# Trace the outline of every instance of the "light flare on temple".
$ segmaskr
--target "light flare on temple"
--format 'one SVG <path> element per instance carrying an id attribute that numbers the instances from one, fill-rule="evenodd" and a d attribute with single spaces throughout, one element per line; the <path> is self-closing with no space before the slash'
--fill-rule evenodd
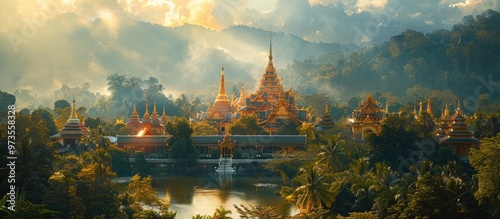
<path id="1" fill-rule="evenodd" d="M 137 135 L 138 136 L 143 136 L 145 134 L 146 130 L 146 128 L 145 128 L 140 131 L 139 132 Z"/>

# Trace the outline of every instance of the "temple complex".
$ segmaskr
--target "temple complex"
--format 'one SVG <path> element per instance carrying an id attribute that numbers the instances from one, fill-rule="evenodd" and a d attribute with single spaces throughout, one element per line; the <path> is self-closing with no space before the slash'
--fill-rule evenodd
<path id="1" fill-rule="evenodd" d="M 224 72 L 222 68 L 219 88 L 219 92 L 214 104 L 204 112 L 200 114 L 199 119 L 203 120 L 214 121 L 218 130 L 222 132 L 226 131 L 230 125 L 242 115 L 247 115 L 256 117 L 263 129 L 270 134 L 276 133 L 287 121 L 291 121 L 300 124 L 305 121 L 310 123 L 312 119 L 308 108 L 299 108 L 296 104 L 296 93 L 292 92 L 292 88 L 285 90 L 282 81 L 280 81 L 273 63 L 272 46 L 272 41 L 270 41 L 270 48 L 268 60 L 268 64 L 258 84 L 255 92 L 251 92 L 245 93 L 244 84 L 242 85 L 239 97 L 230 101 L 227 98 L 224 81 Z"/>
<path id="2" fill-rule="evenodd" d="M 352 118 L 351 125 L 353 136 L 354 139 L 362 140 L 366 139 L 369 135 L 374 134 L 378 134 L 381 129 L 381 122 L 385 119 L 388 112 L 381 110 L 377 102 L 373 99 L 371 95 L 368 96 L 358 107 L 352 114 Z"/>
<path id="3" fill-rule="evenodd" d="M 75 101 L 73 98 L 72 105 L 72 109 L 70 117 L 67 122 L 61 130 L 56 134 L 50 137 L 50 138 L 55 140 L 59 142 L 63 147 L 70 148 L 75 148 L 79 140 L 82 136 L 88 132 L 88 130 L 85 126 L 85 122 L 81 122 L 77 115 L 76 110 Z"/>
<path id="4" fill-rule="evenodd" d="M 145 108 L 145 112 L 142 119 L 138 116 L 137 108 L 135 104 L 131 115 L 127 123 L 126 122 L 127 127 L 132 129 L 134 134 L 145 135 L 159 135 L 164 134 L 164 128 L 163 128 L 165 124 L 167 119 L 165 111 L 165 108 L 163 108 L 163 113 L 160 118 L 157 111 L 156 103 L 154 103 L 153 110 L 151 116 L 149 113 L 149 103 L 146 99 Z"/>

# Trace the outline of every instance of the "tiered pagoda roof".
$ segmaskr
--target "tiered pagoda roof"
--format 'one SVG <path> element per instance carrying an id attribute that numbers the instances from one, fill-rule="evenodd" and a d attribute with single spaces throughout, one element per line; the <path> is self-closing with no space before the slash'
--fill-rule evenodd
<path id="1" fill-rule="evenodd" d="M 454 152 L 462 156 L 467 156 L 471 147 L 473 147 L 479 144 L 479 140 L 478 140 L 473 137 L 473 133 L 468 130 L 468 126 L 465 122 L 465 118 L 462 110 L 460 106 L 460 100 L 458 100 L 457 107 L 455 114 L 453 117 L 453 123 L 450 129 L 447 134 L 448 136 L 440 138 L 441 144 L 446 145 L 453 146 Z"/>

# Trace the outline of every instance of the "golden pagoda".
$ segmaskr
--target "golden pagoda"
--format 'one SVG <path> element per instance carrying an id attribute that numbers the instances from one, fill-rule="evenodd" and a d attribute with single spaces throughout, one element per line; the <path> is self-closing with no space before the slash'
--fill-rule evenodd
<path id="1" fill-rule="evenodd" d="M 450 115 L 449 112 L 448 103 L 445 104 L 445 109 L 444 109 L 440 118 L 439 118 L 441 121 L 439 125 L 439 127 L 437 131 L 437 137 L 440 138 L 446 137 L 448 136 L 447 134 L 451 128 L 451 126 L 453 123 L 453 119 Z"/>
<path id="2" fill-rule="evenodd" d="M 277 132 L 280 127 L 284 125 L 287 121 L 292 121 L 299 124 L 311 118 L 308 109 L 296 107 L 296 95 L 291 89 L 285 90 L 277 74 L 273 63 L 272 46 L 272 35 L 270 35 L 270 47 L 268 61 L 267 65 L 258 84 L 255 92 L 246 93 L 244 89 L 244 84 L 242 83 L 239 97 L 228 99 L 225 88 L 224 79 L 224 69 L 222 69 L 218 95 L 213 105 L 204 112 L 198 115 L 198 119 L 203 120 L 213 121 L 217 123 L 217 127 L 219 131 L 224 132 L 233 121 L 244 115 L 252 116 L 256 117 L 260 125 L 270 134 Z"/>
<path id="3" fill-rule="evenodd" d="M 334 124 L 332 117 L 329 112 L 328 103 L 328 101 L 325 105 L 325 109 L 324 114 L 320 121 L 317 129 L 322 130 L 328 130 L 332 128 Z"/>
<path id="4" fill-rule="evenodd" d="M 447 133 L 446 132 L 447 136 L 439 139 L 442 145 L 451 146 L 454 152 L 459 155 L 463 157 L 469 156 L 468 155 L 471 147 L 475 147 L 479 145 L 480 141 L 473 137 L 473 133 L 468 130 L 468 126 L 465 122 L 466 118 L 464 117 L 463 112 L 460 106 L 460 98 L 457 102 L 457 108 L 455 113 L 453 117 L 453 123 Z"/>
<path id="5" fill-rule="evenodd" d="M 73 97 L 72 106 L 71 104 L 72 109 L 71 114 L 68 120 L 64 125 L 62 129 L 56 134 L 49 137 L 59 142 L 65 148 L 75 150 L 79 139 L 89 130 L 85 127 L 85 123 L 80 121 L 77 114 L 76 109 L 75 99 Z"/>
<path id="6" fill-rule="evenodd" d="M 260 125 L 270 134 L 276 133 L 286 122 L 291 121 L 297 124 L 310 120 L 308 108 L 299 108 L 296 104 L 296 93 L 294 93 L 292 88 L 285 90 L 282 82 L 279 78 L 273 63 L 272 42 L 272 35 L 270 35 L 270 43 L 268 61 L 261 78 L 259 81 L 255 92 L 244 93 L 243 86 L 238 100 L 236 116 L 237 119 L 240 115 L 248 115 L 256 117 Z"/>
<path id="7" fill-rule="evenodd" d="M 431 107 L 431 103 L 430 99 L 427 99 L 427 109 L 426 110 L 429 115 L 433 116 L 432 110 Z"/>
<path id="8" fill-rule="evenodd" d="M 213 105 L 209 107 L 205 113 L 206 117 L 205 119 L 209 121 L 213 121 L 217 123 L 217 127 L 219 131 L 224 132 L 226 131 L 230 124 L 233 112 L 231 105 L 226 93 L 224 73 L 224 69 L 222 66 L 220 77 L 219 91 L 215 101 Z"/>

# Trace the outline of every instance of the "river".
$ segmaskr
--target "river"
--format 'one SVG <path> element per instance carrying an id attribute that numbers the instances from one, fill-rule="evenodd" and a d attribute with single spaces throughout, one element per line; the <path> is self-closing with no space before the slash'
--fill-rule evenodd
<path id="1" fill-rule="evenodd" d="M 253 184 L 263 183 L 268 185 L 271 184 L 278 185 L 281 181 L 280 177 L 270 176 L 236 176 L 220 177 L 215 173 L 208 176 L 201 176 L 197 177 L 189 176 L 153 176 L 153 186 L 157 191 L 159 197 L 167 199 L 170 203 L 169 210 L 177 212 L 177 218 L 192 218 L 195 214 L 206 215 L 212 215 L 215 210 L 221 206 L 232 211 L 231 217 L 238 218 L 240 216 L 232 204 L 238 205 L 242 204 L 247 206 L 251 205 L 272 206 L 276 206 L 279 214 L 286 216 L 298 214 L 299 210 L 291 203 L 285 202 L 277 193 L 280 188 L 257 187 Z"/>

